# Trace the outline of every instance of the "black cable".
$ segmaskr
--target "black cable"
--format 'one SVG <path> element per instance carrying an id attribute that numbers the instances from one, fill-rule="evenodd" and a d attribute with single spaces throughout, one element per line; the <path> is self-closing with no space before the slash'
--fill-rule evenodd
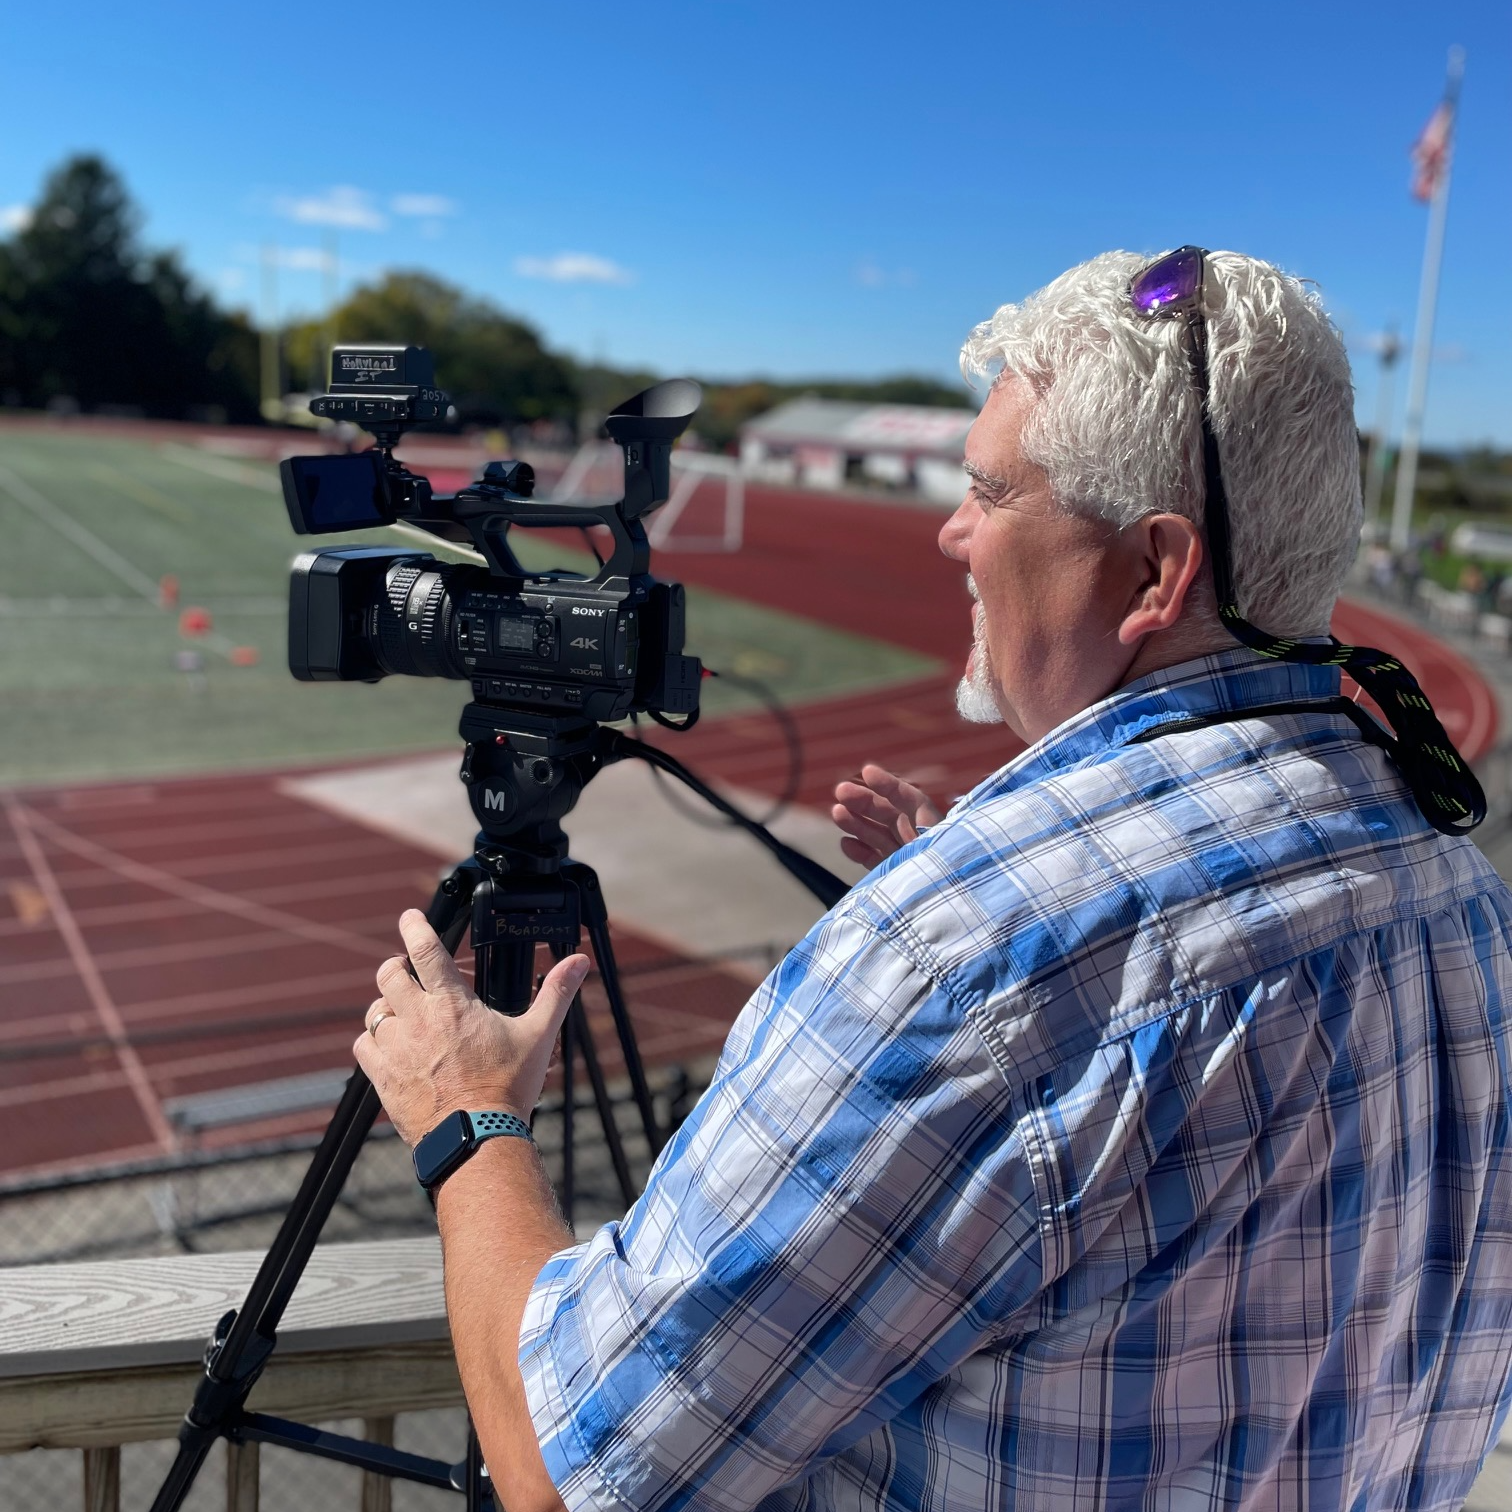
<path id="1" fill-rule="evenodd" d="M 633 756 L 672 775 L 755 839 L 787 870 L 828 908 L 838 902 L 849 890 L 849 885 L 815 861 L 780 840 L 764 826 L 746 815 L 671 755 L 657 747 L 619 731 L 610 731 L 609 760 Z"/>
<path id="2" fill-rule="evenodd" d="M 694 708 L 680 723 L 667 717 L 663 712 L 653 709 L 645 710 L 655 723 L 667 729 L 678 732 L 685 732 L 692 729 L 698 722 L 700 715 L 700 710 Z"/>
<path id="3" fill-rule="evenodd" d="M 705 668 L 705 674 L 747 687 L 760 698 L 782 731 L 788 754 L 788 774 L 783 789 L 771 808 L 753 822 L 769 826 L 795 801 L 801 789 L 804 772 L 801 734 L 791 714 L 768 684 L 741 674 L 719 672 Z M 709 829 L 721 829 L 734 826 L 737 822 L 726 817 L 711 818 L 683 803 L 676 795 L 675 789 L 667 785 L 660 769 L 652 765 L 653 778 L 667 803 L 690 822 Z M 687 729 L 687 725 L 675 725 L 649 710 L 656 722 L 670 729 Z"/>

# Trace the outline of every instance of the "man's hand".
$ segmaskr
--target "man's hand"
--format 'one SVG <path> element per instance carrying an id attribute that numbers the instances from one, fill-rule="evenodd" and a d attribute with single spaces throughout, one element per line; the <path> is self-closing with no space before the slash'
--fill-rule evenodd
<path id="1" fill-rule="evenodd" d="M 418 909 L 403 913 L 398 925 L 416 975 L 412 978 L 401 955 L 388 960 L 378 969 L 377 984 L 382 994 L 367 1010 L 366 1028 L 353 1045 L 356 1060 L 372 1081 L 399 1135 L 412 1146 L 446 1114 L 461 1109 L 502 1109 L 528 1120 L 540 1096 L 558 1031 L 590 964 L 586 955 L 573 955 L 555 964 L 526 1014 L 511 1018 L 491 1010 L 474 995 L 440 940 Z"/>
<path id="2" fill-rule="evenodd" d="M 919 836 L 920 831 L 941 820 L 941 813 L 921 789 L 874 764 L 865 765 L 858 781 L 843 781 L 834 789 L 836 802 L 831 811 L 834 822 L 846 833 L 840 845 L 847 858 L 870 868 Z"/>

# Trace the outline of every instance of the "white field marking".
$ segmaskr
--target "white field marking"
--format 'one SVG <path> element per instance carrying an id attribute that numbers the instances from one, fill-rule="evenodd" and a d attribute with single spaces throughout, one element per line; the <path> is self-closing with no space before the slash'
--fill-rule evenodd
<path id="1" fill-rule="evenodd" d="M 22 598 L 0 595 L 0 616 L 31 619 L 40 617 L 95 618 L 144 617 L 163 612 L 158 604 L 112 597 L 83 599 L 58 596 L 42 598 Z M 212 600 L 211 605 L 217 614 L 264 618 L 282 617 L 287 614 L 287 600 L 261 596 Z"/>
<path id="2" fill-rule="evenodd" d="M 179 899 L 162 899 L 155 902 L 106 905 L 75 909 L 75 918 L 83 929 L 189 918 L 199 911 L 198 905 Z M 410 889 L 419 900 L 434 890 L 431 877 L 421 868 L 414 867 L 389 874 L 364 874 L 344 877 L 341 884 L 342 895 L 348 899 L 356 892 Z M 290 902 L 329 897 L 331 889 L 329 878 L 254 890 L 244 894 L 250 901 L 267 903 Z M 0 941 L 15 936 L 31 927 L 19 918 L 14 920 L 0 920 Z"/>
<path id="3" fill-rule="evenodd" d="M 89 474 L 117 493 L 125 496 L 180 525 L 192 525 L 197 517 L 188 506 L 143 480 L 100 463 L 93 463 L 88 468 Z"/>
<path id="4" fill-rule="evenodd" d="M 268 492 L 282 494 L 282 482 L 241 463 L 166 443 L 158 449 L 167 458 L 191 469 Z M 401 536 L 405 541 L 421 544 L 432 550 L 448 553 L 475 564 L 486 565 L 486 559 L 471 546 L 446 540 L 420 528 L 399 522 L 383 528 L 386 532 Z"/>
<path id="5" fill-rule="evenodd" d="M 178 962 L 186 962 L 276 948 L 285 938 L 285 931 L 262 929 L 251 933 L 210 938 L 193 938 L 170 944 L 160 944 L 96 953 L 94 959 L 101 971 L 147 970 Z M 47 980 L 68 974 L 68 962 L 56 959 L 28 961 L 0 966 L 0 988 Z"/>
<path id="6" fill-rule="evenodd" d="M 4 1175 L 23 1174 L 27 1180 L 49 1179 L 79 1172 L 96 1170 L 104 1161 L 112 1163 L 154 1158 L 162 1153 L 154 1143 L 120 1146 L 108 1146 L 104 1149 L 40 1164 L 13 1165 L 5 1169 Z"/>
<path id="7" fill-rule="evenodd" d="M 137 1031 L 154 1033 L 155 1038 L 182 1022 L 191 1025 L 212 1012 L 252 1006 L 258 1008 L 311 996 L 323 999 L 321 1005 L 311 1009 L 308 1003 L 285 1010 L 287 1014 L 327 1012 L 332 1005 L 329 994 L 349 995 L 353 1011 L 357 1013 L 377 997 L 377 988 L 360 968 L 354 965 L 342 972 L 269 983 L 256 983 L 210 992 L 201 991 L 173 998 L 145 999 L 119 1005 L 123 1018 Z M 53 1014 L 6 1020 L 5 1031 L 8 1041 L 50 1043 L 66 1032 L 68 1022 Z"/>
<path id="8" fill-rule="evenodd" d="M 29 823 L 47 834 L 52 843 L 118 875 L 203 906 L 208 910 L 279 930 L 311 942 L 331 945 L 381 962 L 385 952 L 392 954 L 392 944 L 345 929 L 323 925 L 290 913 L 253 903 L 238 895 L 188 882 L 168 871 L 128 859 L 105 847 L 76 835 L 38 813 L 29 814 Z"/>
<path id="9" fill-rule="evenodd" d="M 277 868 L 285 873 L 304 864 L 330 867 L 359 865 L 373 856 L 376 838 L 370 834 L 345 843 L 300 847 L 289 845 L 253 852 L 239 852 L 233 855 L 215 854 L 177 863 L 171 875 L 180 883 L 202 875 L 221 876 L 240 876 L 253 871 L 264 871 Z M 116 887 L 109 868 L 91 865 L 62 874 L 72 891 Z M 250 889 L 239 896 L 256 899 L 256 889 Z"/>
<path id="10" fill-rule="evenodd" d="M 32 827 L 31 816 L 12 795 L 3 795 L 7 816 L 83 985 L 148 1126 L 165 1151 L 171 1152 L 177 1148 L 177 1139 L 165 1115 L 142 1060 L 128 1040 L 126 1026 L 83 937 Z"/>
<path id="11" fill-rule="evenodd" d="M 344 1053 L 362 1030 L 361 1013 L 354 1009 L 352 1029 L 340 1029 L 315 1037 L 296 1037 L 278 1045 L 262 1042 L 251 1046 L 163 1060 L 156 1067 L 164 1077 L 180 1077 L 241 1070 L 245 1067 L 275 1066 L 281 1060 L 302 1060 Z M 30 1103 L 81 1095 L 119 1087 L 127 1080 L 119 1071 L 99 1071 L 33 1083 L 0 1090 L 0 1107 L 26 1106 Z"/>
<path id="12" fill-rule="evenodd" d="M 282 494 L 281 483 L 276 475 L 271 477 L 265 472 L 238 462 L 196 451 L 169 443 L 158 448 L 160 455 L 189 469 L 266 492 Z"/>
<path id="13" fill-rule="evenodd" d="M 101 539 L 7 468 L 0 467 L 0 488 L 18 504 L 156 607 L 158 600 L 158 585 Z"/>

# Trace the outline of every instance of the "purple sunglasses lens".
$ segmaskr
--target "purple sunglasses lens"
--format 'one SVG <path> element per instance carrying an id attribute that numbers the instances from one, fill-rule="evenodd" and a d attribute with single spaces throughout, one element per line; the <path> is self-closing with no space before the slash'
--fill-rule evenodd
<path id="1" fill-rule="evenodd" d="M 1161 259 L 1141 272 L 1130 285 L 1131 304 L 1140 314 L 1154 314 L 1171 306 L 1187 302 L 1195 298 L 1202 285 L 1202 254 L 1198 250 L 1184 248 Z"/>

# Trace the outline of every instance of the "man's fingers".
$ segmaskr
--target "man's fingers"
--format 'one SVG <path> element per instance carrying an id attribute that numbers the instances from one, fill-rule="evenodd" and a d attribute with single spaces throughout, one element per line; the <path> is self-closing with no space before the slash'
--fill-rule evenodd
<path id="1" fill-rule="evenodd" d="M 869 870 L 880 862 L 886 854 L 846 834 L 842 838 L 840 844 L 843 853 L 847 858 Z"/>
<path id="2" fill-rule="evenodd" d="M 579 953 L 557 962 L 547 974 L 526 1015 L 526 1020 L 555 1036 L 559 1030 L 574 997 L 586 976 L 590 966 L 589 956 Z"/>
<path id="3" fill-rule="evenodd" d="M 428 992 L 451 986 L 462 985 L 462 980 L 455 962 L 422 913 L 415 908 L 401 914 L 399 928 L 420 985 Z"/>
<path id="4" fill-rule="evenodd" d="M 410 972 L 405 956 L 394 956 L 385 960 L 378 969 L 375 978 L 379 990 L 391 1007 L 409 1006 L 418 998 L 421 989 Z"/>
<path id="5" fill-rule="evenodd" d="M 862 845 L 881 850 L 885 854 L 898 847 L 899 840 L 893 822 L 899 817 L 893 814 L 887 822 L 880 822 L 864 817 L 842 804 L 836 804 L 831 811 L 832 820 L 845 836 L 851 837 Z"/>
<path id="6" fill-rule="evenodd" d="M 373 1059 L 377 1053 L 372 1035 L 365 1030 L 355 1038 L 353 1046 L 353 1057 L 370 1080 L 373 1078 Z"/>
<path id="7" fill-rule="evenodd" d="M 912 816 L 922 807 L 933 808 L 927 796 L 917 787 L 880 766 L 869 764 L 863 768 L 862 776 L 866 786 L 900 810 Z"/>
<path id="8" fill-rule="evenodd" d="M 944 816 L 925 792 L 917 786 L 874 764 L 863 767 L 862 776 L 864 783 L 908 816 L 916 832 L 937 822 Z"/>
<path id="9" fill-rule="evenodd" d="M 834 816 L 837 823 L 842 823 L 839 812 L 842 808 L 861 823 L 878 825 L 891 831 L 904 812 L 897 805 L 866 788 L 852 783 L 842 783 L 834 790 L 837 802 Z"/>

